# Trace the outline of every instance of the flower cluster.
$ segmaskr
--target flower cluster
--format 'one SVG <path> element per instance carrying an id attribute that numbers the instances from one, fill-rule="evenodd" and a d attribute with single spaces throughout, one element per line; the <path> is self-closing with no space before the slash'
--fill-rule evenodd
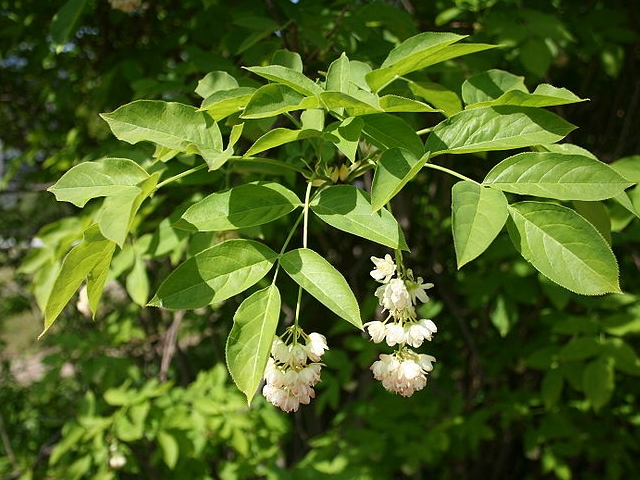
<path id="1" fill-rule="evenodd" d="M 271 355 L 268 361 L 264 377 L 266 382 L 262 391 L 266 399 L 273 404 L 286 412 L 297 411 L 300 404 L 309 404 L 315 393 L 313 387 L 320 379 L 322 363 L 318 363 L 324 353 L 328 349 L 326 338 L 321 334 L 313 332 L 307 335 L 299 327 L 293 327 L 288 330 L 291 343 L 283 341 L 280 337 L 276 337 L 272 344 Z M 300 343 L 300 339 L 304 339 L 304 344 Z"/>
<path id="2" fill-rule="evenodd" d="M 397 271 L 397 266 L 388 253 L 384 258 L 370 257 L 375 267 L 371 272 L 371 276 L 382 284 L 375 293 L 383 310 L 389 312 L 385 320 L 368 322 L 364 325 L 374 343 L 386 342 L 389 347 L 398 346 L 397 351 L 392 354 L 381 354 L 379 358 L 371 367 L 375 379 L 380 380 L 386 389 L 404 396 L 411 396 L 414 392 L 423 389 L 427 382 L 427 373 L 433 369 L 433 363 L 437 360 L 430 355 L 418 354 L 408 347 L 420 347 L 425 340 L 431 341 L 438 328 L 431 319 L 418 319 L 415 308 L 418 302 L 426 303 L 429 299 L 425 291 L 434 286 L 430 283 L 424 283 L 421 277 L 414 279 L 412 271 L 408 269 L 402 277 Z"/>

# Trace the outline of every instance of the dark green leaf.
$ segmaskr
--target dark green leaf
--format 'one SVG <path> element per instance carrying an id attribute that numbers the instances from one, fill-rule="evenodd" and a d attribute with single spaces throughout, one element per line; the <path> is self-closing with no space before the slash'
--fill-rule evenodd
<path id="1" fill-rule="evenodd" d="M 479 256 L 491 244 L 503 227 L 508 216 L 507 207 L 507 200 L 502 192 L 483 187 L 475 183 L 467 181 L 462 181 L 455 184 L 452 189 L 452 230 L 458 268 Z"/>
<path id="2" fill-rule="evenodd" d="M 264 373 L 277 327 L 280 311 L 280 293 L 274 284 L 254 293 L 243 301 L 234 315 L 234 321 L 232 329 L 228 337 L 225 350 L 227 366 L 234 381 L 240 390 L 246 395 L 249 405 L 261 381 Z"/>
<path id="3" fill-rule="evenodd" d="M 221 231 L 249 227 L 268 223 L 289 213 L 302 204 L 294 192 L 275 182 L 254 182 L 234 187 L 225 191 L 211 194 L 188 208 L 176 225 L 177 227 L 195 229 L 199 231 Z"/>
<path id="4" fill-rule="evenodd" d="M 392 248 L 408 249 L 400 227 L 394 217 L 385 209 L 374 212 L 371 206 L 369 195 L 362 190 L 350 185 L 336 185 L 324 190 L 312 200 L 310 205 L 313 212 L 326 223 L 338 229 Z"/>
<path id="5" fill-rule="evenodd" d="M 548 278 L 571 291 L 585 295 L 600 295 L 611 292 L 620 292 L 618 281 L 618 268 L 616 260 L 607 242 L 591 224 L 573 210 L 556 204 L 533 202 L 523 202 L 508 206 L 511 221 L 507 223 L 509 234 L 516 248 L 526 260 Z"/>
<path id="6" fill-rule="evenodd" d="M 378 161 L 371 189 L 371 201 L 373 210 L 378 211 L 390 201 L 420 170 L 429 159 L 429 155 L 425 154 L 420 159 L 413 155 L 410 151 L 400 148 L 394 147 L 384 152 Z"/>
<path id="7" fill-rule="evenodd" d="M 341 273 L 315 251 L 304 248 L 287 252 L 280 259 L 281 266 L 296 282 L 325 306 L 336 314 L 361 330 L 363 329 L 358 303 L 351 289 Z"/>
<path id="8" fill-rule="evenodd" d="M 463 111 L 443 121 L 434 128 L 427 140 L 425 149 L 432 152 L 432 155 L 446 153 L 469 153 L 483 151 L 515 149 L 539 144 L 554 143 L 560 140 L 575 128 L 575 127 L 558 116 L 548 111 L 531 107 L 497 106 L 495 107 L 481 107 Z"/>
<path id="9" fill-rule="evenodd" d="M 621 193 L 632 184 L 607 165 L 597 160 L 584 156 L 546 152 L 526 152 L 509 157 L 494 167 L 487 175 L 483 183 L 497 189 L 522 195 L 529 195 L 553 198 L 561 200 L 581 200 L 588 201 L 601 200 L 613 197 Z"/>
<path id="10" fill-rule="evenodd" d="M 263 278 L 271 268 L 278 255 L 269 248 L 259 242 L 243 239 L 232 239 L 216 245 L 197 254 L 177 267 L 163 282 L 149 305 L 177 310 L 201 308 L 216 302 L 220 302 L 247 289 Z"/>

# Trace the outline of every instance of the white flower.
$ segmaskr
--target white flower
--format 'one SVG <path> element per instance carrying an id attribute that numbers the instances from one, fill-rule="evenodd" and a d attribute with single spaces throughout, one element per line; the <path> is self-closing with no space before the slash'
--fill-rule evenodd
<path id="1" fill-rule="evenodd" d="M 426 372 L 429 372 L 433 370 L 433 366 L 432 363 L 436 362 L 436 360 L 434 356 L 423 354 L 419 354 L 418 357 L 418 363 L 422 369 Z"/>
<path id="2" fill-rule="evenodd" d="M 390 280 L 387 284 L 381 286 L 376 290 L 375 295 L 379 298 L 379 302 L 382 307 L 387 310 L 395 317 L 401 319 L 411 318 L 415 316 L 415 311 L 412 304 L 411 297 L 406 287 L 404 280 L 398 278 Z"/>
<path id="3" fill-rule="evenodd" d="M 431 341 L 434 333 L 437 333 L 437 328 L 434 323 L 434 322 L 428 319 L 421 319 L 418 323 L 412 322 L 404 325 L 404 330 L 406 341 L 406 343 L 413 347 L 420 347 L 425 339 Z"/>
<path id="4" fill-rule="evenodd" d="M 290 347 L 291 353 L 291 359 L 289 363 L 292 365 L 299 366 L 306 364 L 307 360 L 307 351 L 306 347 L 300 344 L 296 344 Z"/>
<path id="5" fill-rule="evenodd" d="M 366 323 L 363 325 L 367 330 L 371 338 L 374 343 L 378 343 L 382 342 L 385 338 L 386 333 L 387 329 L 385 323 L 378 321 L 372 321 Z"/>
<path id="6" fill-rule="evenodd" d="M 312 386 L 316 384 L 320 379 L 321 365 L 316 363 L 312 363 L 304 368 L 299 372 L 299 381 L 307 384 Z"/>
<path id="7" fill-rule="evenodd" d="M 375 379 L 380 380 L 384 388 L 404 396 L 410 396 L 416 391 L 423 389 L 427 383 L 427 372 L 431 371 L 433 367 L 431 362 L 435 362 L 435 358 L 428 355 L 419 355 L 412 351 L 405 348 L 391 355 L 381 354 L 378 361 L 374 362 L 371 368 Z"/>
<path id="8" fill-rule="evenodd" d="M 321 357 L 328 348 L 326 339 L 324 335 L 315 332 L 311 332 L 307 337 L 306 344 L 306 352 L 308 357 L 311 361 L 316 362 L 320 361 Z"/>
<path id="9" fill-rule="evenodd" d="M 402 325 L 398 324 L 391 324 L 386 327 L 386 342 L 389 346 L 393 346 L 397 344 L 401 344 L 405 343 L 406 339 L 405 335 L 405 331 Z"/>
<path id="10" fill-rule="evenodd" d="M 412 281 L 410 280 L 406 282 L 406 287 L 409 293 L 413 305 L 417 305 L 417 300 L 419 300 L 423 303 L 429 302 L 429 297 L 427 296 L 426 291 L 434 286 L 434 284 L 430 283 L 423 284 L 423 278 L 418 276 L 417 281 Z"/>
<path id="11" fill-rule="evenodd" d="M 369 274 L 376 280 L 385 283 L 389 282 L 396 270 L 396 266 L 390 255 L 386 254 L 384 258 L 379 258 L 374 256 L 370 257 L 375 267 Z"/>
<path id="12" fill-rule="evenodd" d="M 272 343 L 271 354 L 276 361 L 281 363 L 286 364 L 290 362 L 292 357 L 290 347 L 282 341 L 279 337 L 276 337 Z"/>

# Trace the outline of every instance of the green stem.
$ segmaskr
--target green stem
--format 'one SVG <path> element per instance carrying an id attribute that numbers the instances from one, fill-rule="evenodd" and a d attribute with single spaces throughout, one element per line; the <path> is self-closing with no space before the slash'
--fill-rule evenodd
<path id="1" fill-rule="evenodd" d="M 436 164 L 430 163 L 426 163 L 424 166 L 432 169 L 439 170 L 461 179 L 467 181 L 480 185 L 480 183 L 472 179 L 461 174 L 450 169 Z"/>
<path id="2" fill-rule="evenodd" d="M 161 182 L 156 185 L 156 190 L 162 187 L 179 179 L 201 170 L 207 167 L 207 164 L 202 164 L 182 172 Z"/>
<path id="3" fill-rule="evenodd" d="M 303 226 L 303 248 L 307 248 L 308 228 L 308 215 L 310 198 L 310 194 L 312 186 L 312 182 L 311 180 L 307 182 L 307 187 L 305 195 L 305 200 L 303 208 L 303 219 L 304 217 Z"/>

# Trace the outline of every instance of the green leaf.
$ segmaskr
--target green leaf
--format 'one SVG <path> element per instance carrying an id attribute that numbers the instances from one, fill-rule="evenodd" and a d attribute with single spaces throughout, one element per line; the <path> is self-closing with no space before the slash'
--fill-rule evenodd
<path id="1" fill-rule="evenodd" d="M 569 208 L 554 204 L 535 202 L 522 202 L 508 206 L 510 221 L 506 224 L 513 243 L 522 256 L 544 275 L 556 283 L 576 293 L 587 295 L 599 295 L 611 292 L 619 293 L 617 262 L 607 242 L 589 222 Z"/>
<path id="2" fill-rule="evenodd" d="M 384 113 L 368 115 L 362 117 L 365 123 L 363 131 L 371 143 L 376 146 L 383 149 L 389 149 L 395 147 L 403 148 L 409 151 L 417 157 L 421 157 L 425 151 L 422 141 L 411 126 L 399 117 Z"/>
<path id="3" fill-rule="evenodd" d="M 611 163 L 610 167 L 617 171 L 621 175 L 630 181 L 636 183 L 640 183 L 640 155 L 631 155 L 633 156 L 624 157 L 617 160 Z"/>
<path id="4" fill-rule="evenodd" d="M 594 336 L 582 336 L 573 339 L 563 346 L 559 353 L 559 359 L 563 361 L 582 361 L 600 354 L 603 350 L 603 344 Z"/>
<path id="5" fill-rule="evenodd" d="M 201 106 L 200 111 L 205 111 L 217 122 L 235 113 L 241 112 L 245 108 L 256 91 L 256 88 L 246 87 L 239 87 L 234 89 L 216 92 L 205 98 Z"/>
<path id="6" fill-rule="evenodd" d="M 609 402 L 615 388 L 615 383 L 613 363 L 612 359 L 604 355 L 595 359 L 586 365 L 583 374 L 583 390 L 593 409 L 597 411 Z"/>
<path id="7" fill-rule="evenodd" d="M 526 152 L 509 157 L 494 167 L 487 175 L 483 183 L 497 189 L 517 194 L 553 198 L 561 200 L 579 200 L 590 201 L 601 200 L 613 197 L 621 193 L 632 184 L 607 165 L 599 161 L 585 156 L 547 152 Z"/>
<path id="8" fill-rule="evenodd" d="M 461 111 L 462 107 L 460 99 L 456 93 L 437 83 L 424 81 L 420 82 L 409 81 L 408 84 L 410 89 L 413 94 L 425 100 L 443 112 L 445 116 L 449 117 Z"/>
<path id="9" fill-rule="evenodd" d="M 380 98 L 379 103 L 381 109 L 386 112 L 440 112 L 440 110 L 434 108 L 422 102 L 408 98 L 396 95 L 386 95 Z"/>
<path id="10" fill-rule="evenodd" d="M 280 65 L 272 65 L 261 67 L 244 67 L 248 70 L 266 79 L 289 87 L 304 96 L 310 96 L 319 95 L 323 90 L 320 86 L 300 72 L 294 70 Z"/>
<path id="11" fill-rule="evenodd" d="M 452 189 L 452 230 L 458 269 L 484 252 L 497 236 L 503 227 L 508 217 L 507 206 L 507 200 L 503 193 L 499 191 L 485 188 L 473 182 L 467 181 L 462 181 L 455 184 Z"/>
<path id="12" fill-rule="evenodd" d="M 297 52 L 292 52 L 288 50 L 284 49 L 280 49 L 275 51 L 272 57 L 271 64 L 274 65 L 280 65 L 288 68 L 297 72 L 302 73 L 304 65 L 300 56 Z"/>
<path id="13" fill-rule="evenodd" d="M 524 77 L 515 75 L 509 72 L 497 69 L 492 69 L 487 71 L 476 74 L 466 79 L 461 88 L 462 97 L 465 104 L 470 105 L 481 103 L 490 102 L 496 100 L 506 93 L 512 91 L 529 92 L 524 82 Z"/>
<path id="14" fill-rule="evenodd" d="M 466 37 L 451 33 L 437 32 L 424 32 L 408 39 L 391 51 L 379 69 L 374 70 L 366 76 L 367 83 L 375 93 L 395 79 L 404 75 L 447 60 L 495 47 L 487 44 L 467 44 L 451 45 Z"/>
<path id="15" fill-rule="evenodd" d="M 138 187 L 130 187 L 129 190 L 120 192 L 118 195 L 111 195 L 106 197 L 101 208 L 98 212 L 96 216 L 101 233 L 108 239 L 113 241 L 122 247 L 130 230 L 136 215 L 143 201 L 151 195 L 155 190 L 160 173 L 156 172 L 147 179 L 139 183 Z"/>
<path id="16" fill-rule="evenodd" d="M 507 105 L 537 107 L 549 107 L 570 104 L 587 101 L 587 99 L 581 99 L 567 89 L 561 88 L 557 88 L 547 84 L 540 84 L 533 93 L 530 93 L 517 90 L 513 90 L 505 93 L 497 99 L 491 101 L 476 103 L 468 108 L 475 108 L 488 105 Z"/>
<path id="17" fill-rule="evenodd" d="M 518 319 L 518 314 L 513 301 L 503 295 L 499 295 L 496 300 L 495 306 L 491 312 L 490 317 L 492 323 L 497 330 L 501 337 L 505 337 L 509 332 Z"/>
<path id="18" fill-rule="evenodd" d="M 316 138 L 321 136 L 322 132 L 315 130 L 308 129 L 298 130 L 293 130 L 285 128 L 276 128 L 269 131 L 256 140 L 254 143 L 245 154 L 244 156 L 252 156 L 267 150 L 289 143 L 300 140 L 304 140 L 310 138 Z"/>
<path id="19" fill-rule="evenodd" d="M 325 136 L 326 140 L 330 141 L 352 162 L 356 162 L 356 155 L 360 140 L 360 136 L 365 122 L 359 117 L 349 117 L 340 122 L 335 122 L 327 126 L 325 130 Z"/>
<path id="20" fill-rule="evenodd" d="M 287 274 L 305 290 L 313 296 L 321 303 L 337 315 L 362 330 L 363 328 L 358 303 L 351 289 L 341 273 L 337 270 L 326 260 L 313 250 L 302 248 L 285 253 L 280 260 L 280 264 Z"/>
<path id="21" fill-rule="evenodd" d="M 115 244 L 102 236 L 97 225 L 93 225 L 84 232 L 83 240 L 69 252 L 63 261 L 59 272 L 53 283 L 52 289 L 47 300 L 44 312 L 44 329 L 40 336 L 44 335 L 60 314 L 65 306 L 70 300 L 87 277 L 91 275 L 93 286 L 101 292 L 106 276 L 104 271 L 115 249 Z"/>
<path id="22" fill-rule="evenodd" d="M 554 143 L 560 140 L 575 128 L 575 127 L 558 116 L 548 111 L 531 107 L 501 106 L 481 107 L 463 111 L 445 120 L 434 127 L 426 142 L 425 149 L 432 152 L 432 156 L 437 154 L 448 153 L 458 154 L 485 151 L 521 148 L 537 144 Z"/>
<path id="23" fill-rule="evenodd" d="M 611 338 L 606 340 L 605 347 L 607 356 L 613 359 L 614 363 L 615 369 L 629 375 L 640 376 L 640 361 L 633 347 L 620 338 Z"/>
<path id="24" fill-rule="evenodd" d="M 199 154 L 204 158 L 222 151 L 223 147 L 222 137 L 218 126 L 211 116 L 204 112 L 199 111 L 194 107 L 178 103 L 153 100 L 138 100 L 120 107 L 113 112 L 100 115 L 108 123 L 112 131 L 117 138 L 132 144 L 144 141 L 149 141 L 166 148 L 182 152 Z"/>
<path id="25" fill-rule="evenodd" d="M 177 267 L 163 282 L 149 305 L 176 310 L 201 308 L 227 299 L 247 289 L 262 279 L 271 268 L 277 256 L 270 248 L 256 241 L 241 239 L 233 239 L 213 246 L 200 252 Z"/>
<path id="26" fill-rule="evenodd" d="M 180 450 L 178 443 L 173 435 L 163 430 L 159 430 L 156 437 L 162 453 L 162 458 L 169 469 L 173 469 L 175 466 L 179 457 Z"/>
<path id="27" fill-rule="evenodd" d="M 51 23 L 49 31 L 52 43 L 55 48 L 56 53 L 61 53 L 64 49 L 65 45 L 78 26 L 81 17 L 86 5 L 87 0 L 68 0 L 62 7 L 53 17 Z"/>
<path id="28" fill-rule="evenodd" d="M 563 374 L 562 374 L 561 370 L 556 368 L 556 369 L 547 370 L 542 380 L 540 393 L 545 409 L 549 410 L 555 405 L 557 404 L 560 399 L 564 386 Z"/>
<path id="29" fill-rule="evenodd" d="M 336 185 L 321 191 L 310 203 L 311 210 L 323 221 L 338 229 L 392 248 L 408 250 L 403 234 L 395 218 L 385 209 L 374 212 L 371 205 L 369 195 L 359 188 L 349 185 Z"/>
<path id="30" fill-rule="evenodd" d="M 294 89 L 285 85 L 279 84 L 269 84 L 261 87 L 253 94 L 240 117 L 246 119 L 257 119 L 273 117 L 290 111 L 318 107 L 319 101 L 314 97 L 306 97 Z"/>
<path id="31" fill-rule="evenodd" d="M 344 51 L 339 58 L 331 63 L 327 72 L 326 85 L 326 90 L 347 93 L 349 93 L 351 88 L 351 74 L 350 63 Z"/>
<path id="32" fill-rule="evenodd" d="M 608 243 L 610 245 L 612 244 L 611 229 L 611 221 L 607 209 L 602 202 L 593 201 L 573 201 L 573 205 L 578 214 L 579 214 L 593 225 Z"/>
<path id="33" fill-rule="evenodd" d="M 246 395 L 249 405 L 263 377 L 278 323 L 281 301 L 279 292 L 276 286 L 272 284 L 267 287 L 254 293 L 243 301 L 234 315 L 233 327 L 228 337 L 225 350 L 228 369 L 234 381 L 240 390 Z"/>
<path id="34" fill-rule="evenodd" d="M 350 116 L 356 117 L 371 114 L 379 113 L 383 111 L 379 103 L 380 99 L 376 96 L 363 90 L 358 90 L 349 94 L 342 92 L 327 91 L 322 93 L 320 97 L 322 104 L 329 110 L 340 113 L 345 111 Z"/>
<path id="35" fill-rule="evenodd" d="M 149 281 L 146 270 L 145 262 L 139 254 L 136 254 L 132 270 L 129 273 L 126 278 L 125 284 L 127 292 L 131 298 L 136 304 L 144 307 L 147 303 L 149 294 Z"/>
<path id="36" fill-rule="evenodd" d="M 69 202 L 79 207 L 83 207 L 90 199 L 107 196 L 115 196 L 134 191 L 141 191 L 136 185 L 149 178 L 149 174 L 134 161 L 126 158 L 105 158 L 97 161 L 81 163 L 71 168 L 52 186 L 47 190 L 54 194 L 57 200 Z"/>
<path id="37" fill-rule="evenodd" d="M 230 158 L 234 156 L 234 146 L 241 137 L 244 127 L 244 123 L 242 123 L 233 125 L 229 137 L 227 148 L 219 154 L 215 154 L 205 159 L 208 167 L 208 171 L 213 171 L 222 167 Z"/>
<path id="38" fill-rule="evenodd" d="M 416 175 L 429 159 L 428 153 L 418 158 L 409 151 L 401 148 L 394 147 L 384 152 L 381 156 L 377 163 L 371 189 L 371 199 L 372 207 L 374 212 L 379 210 L 384 206 Z"/>
<path id="39" fill-rule="evenodd" d="M 278 183 L 258 181 L 238 186 L 225 191 L 211 194 L 188 208 L 182 216 L 176 227 L 194 229 L 200 231 L 216 231 L 231 230 L 266 224 L 289 213 L 302 204 L 296 194 Z"/>
<path id="40" fill-rule="evenodd" d="M 236 89 L 239 85 L 236 79 L 226 71 L 214 71 L 209 73 L 199 81 L 195 90 L 196 94 L 205 99 L 215 93 L 225 91 Z"/>

